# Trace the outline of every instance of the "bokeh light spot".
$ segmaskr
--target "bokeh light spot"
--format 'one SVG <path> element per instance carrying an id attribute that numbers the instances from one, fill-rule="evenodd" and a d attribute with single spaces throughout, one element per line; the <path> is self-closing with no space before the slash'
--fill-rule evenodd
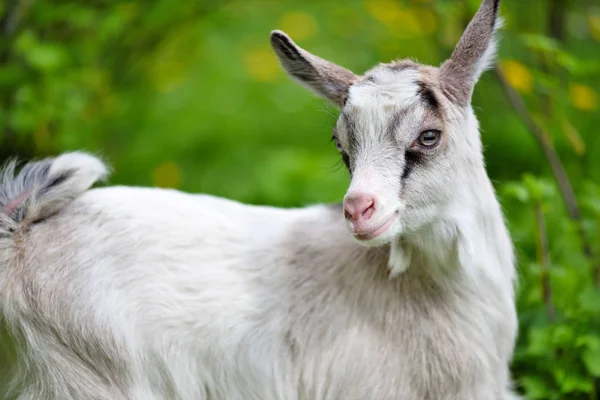
<path id="1" fill-rule="evenodd" d="M 278 26 L 295 40 L 299 41 L 311 38 L 318 32 L 318 25 L 315 19 L 311 15 L 304 12 L 296 11 L 285 13 L 280 20 Z"/>
<path id="2" fill-rule="evenodd" d="M 569 99 L 572 105 L 576 108 L 580 110 L 587 111 L 591 111 L 596 109 L 597 105 L 597 96 L 595 92 L 591 87 L 581 84 L 572 84 L 569 88 Z"/>
<path id="3" fill-rule="evenodd" d="M 386 26 L 389 30 L 391 35 L 400 39 L 407 39 L 431 34 L 435 32 L 438 26 L 436 17 L 432 10 L 426 7 L 415 6 L 409 7 L 400 7 L 397 2 L 388 0 L 366 0 L 365 5 L 368 12 L 371 16 Z"/>
<path id="4" fill-rule="evenodd" d="M 533 76 L 527 67 L 519 62 L 514 60 L 505 60 L 500 63 L 500 67 L 508 83 L 514 88 L 520 92 L 525 93 L 530 93 L 533 88 Z"/>
<path id="5" fill-rule="evenodd" d="M 588 23 L 591 35 L 596 41 L 600 41 L 600 16 L 596 15 L 592 15 L 588 17 Z"/>
<path id="6" fill-rule="evenodd" d="M 269 46 L 260 46 L 262 47 L 257 47 L 250 50 L 244 55 L 244 64 L 247 74 L 253 79 L 260 82 L 271 82 L 276 79 L 280 69 L 275 55 Z"/>
<path id="7" fill-rule="evenodd" d="M 369 14 L 377 20 L 384 23 L 398 22 L 402 13 L 402 10 L 397 2 L 390 0 L 365 0 L 365 5 L 367 10 Z"/>
<path id="8" fill-rule="evenodd" d="M 171 161 L 167 161 L 160 164 L 153 170 L 152 175 L 152 181 L 153 185 L 158 187 L 165 188 L 175 188 L 179 186 L 181 182 L 181 172 L 179 166 L 175 163 Z"/>

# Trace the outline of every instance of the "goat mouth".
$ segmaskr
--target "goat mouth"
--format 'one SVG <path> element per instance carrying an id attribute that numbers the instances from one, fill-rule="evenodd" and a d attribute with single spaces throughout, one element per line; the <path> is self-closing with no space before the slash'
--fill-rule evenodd
<path id="1" fill-rule="evenodd" d="M 374 239 L 383 234 L 387 231 L 398 216 L 398 211 L 396 211 L 384 222 L 378 227 L 372 230 L 365 232 L 358 232 L 354 229 L 354 235 L 356 239 L 363 241 L 370 240 Z"/>

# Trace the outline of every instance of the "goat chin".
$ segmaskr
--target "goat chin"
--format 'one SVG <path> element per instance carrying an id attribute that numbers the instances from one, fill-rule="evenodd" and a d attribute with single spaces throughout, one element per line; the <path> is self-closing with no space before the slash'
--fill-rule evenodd
<path id="1" fill-rule="evenodd" d="M 99 160 L 84 154 L 71 154 L 29 165 L 12 181 L 5 172 L 2 193 L 20 192 L 27 181 L 32 188 L 0 223 L 0 309 L 19 357 L 12 371 L 11 394 L 20 399 L 366 399 L 429 398 L 444 399 L 509 399 L 507 367 L 516 327 L 511 278 L 495 258 L 478 259 L 478 253 L 447 257 L 446 264 L 439 264 L 420 247 L 411 247 L 411 267 L 391 281 L 386 277 L 390 249 L 365 247 L 357 244 L 345 226 L 340 205 L 322 205 L 296 209 L 250 206 L 205 195 L 191 195 L 172 190 L 120 187 L 85 190 L 107 171 Z M 458 237 L 448 237 L 442 226 L 440 238 L 431 232 L 419 241 L 428 247 L 435 241 L 450 254 Z M 464 262 L 478 263 L 471 270 L 462 266 Z"/>

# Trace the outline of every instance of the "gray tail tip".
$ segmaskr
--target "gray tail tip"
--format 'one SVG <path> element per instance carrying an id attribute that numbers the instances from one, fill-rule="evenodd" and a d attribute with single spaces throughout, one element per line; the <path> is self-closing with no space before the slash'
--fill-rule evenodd
<path id="1" fill-rule="evenodd" d="M 14 162 L 10 164 L 0 173 L 0 212 L 4 221 L 9 220 L 16 224 L 41 220 L 58 212 L 86 191 L 98 181 L 105 180 L 109 173 L 109 169 L 99 158 L 84 152 L 70 152 L 59 156 L 25 164 L 18 174 L 14 174 L 15 166 Z"/>

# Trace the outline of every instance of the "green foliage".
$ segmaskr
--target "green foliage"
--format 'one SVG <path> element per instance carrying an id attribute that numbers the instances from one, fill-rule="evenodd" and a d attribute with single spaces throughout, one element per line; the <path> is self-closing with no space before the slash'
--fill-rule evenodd
<path id="1" fill-rule="evenodd" d="M 283 28 L 303 47 L 360 73 L 378 62 L 409 56 L 437 66 L 449 54 L 480 0 L 349 0 L 344 2 L 297 0 L 206 0 L 194 1 L 152 0 L 144 3 L 124 0 L 8 0 L 0 5 L 0 138 L 0 160 L 13 156 L 28 158 L 55 154 L 65 150 L 82 149 L 101 154 L 113 165 L 112 184 L 153 185 L 215 194 L 253 203 L 292 206 L 340 200 L 349 180 L 329 139 L 336 111 L 285 77 L 269 48 L 268 31 Z M 600 8 L 589 0 L 516 1 L 504 0 L 501 12 L 506 22 L 501 45 L 499 67 L 510 86 L 524 99 L 527 109 L 560 157 L 573 186 L 580 209 L 580 218 L 571 218 L 543 153 L 490 72 L 483 75 L 472 100 L 481 123 L 488 171 L 499 192 L 515 245 L 519 267 L 518 303 L 521 326 L 513 366 L 517 386 L 532 399 L 594 399 L 600 396 L 600 145 L 596 127 L 600 125 Z"/>
<path id="2" fill-rule="evenodd" d="M 518 249 L 521 283 L 518 306 L 520 312 L 521 334 L 514 359 L 515 374 L 530 399 L 585 399 L 596 398 L 598 388 L 595 380 L 600 377 L 600 295 L 593 278 L 599 271 L 598 244 L 600 240 L 598 229 L 600 197 L 600 185 L 590 182 L 585 183 L 580 198 L 584 210 L 579 224 L 575 222 L 568 216 L 555 184 L 546 178 L 538 178 L 526 173 L 521 180 L 500 185 L 505 207 L 511 210 L 511 229 L 515 243 Z M 548 241 L 549 261 L 545 267 L 541 254 L 540 235 L 546 236 Z M 543 296 L 546 270 L 552 290 L 550 301 Z M 542 231 L 538 229 L 540 214 L 536 213 L 535 208 L 540 206 L 545 227 Z M 580 226 L 594 227 L 583 231 L 583 240 L 579 233 Z M 547 305 L 551 302 L 557 313 L 549 313 Z M 586 243 L 595 244 L 587 249 Z"/>

